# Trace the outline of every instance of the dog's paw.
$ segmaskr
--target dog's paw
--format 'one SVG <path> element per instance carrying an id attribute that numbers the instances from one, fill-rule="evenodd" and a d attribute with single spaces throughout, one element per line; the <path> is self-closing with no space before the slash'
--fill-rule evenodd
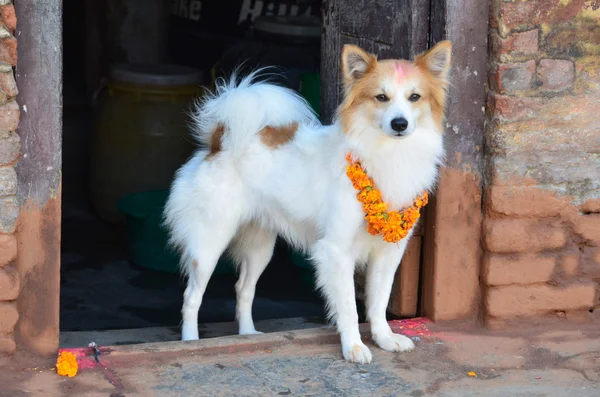
<path id="1" fill-rule="evenodd" d="M 409 338 L 403 335 L 398 334 L 389 332 L 382 335 L 374 335 L 373 339 L 378 346 L 384 350 L 392 352 L 407 352 L 413 350 L 415 347 L 414 342 Z"/>
<path id="2" fill-rule="evenodd" d="M 343 355 L 346 361 L 362 364 L 366 364 L 372 362 L 372 354 L 367 346 L 360 342 L 357 343 L 351 344 L 348 346 L 343 346 Z"/>
<path id="3" fill-rule="evenodd" d="M 182 330 L 182 341 L 187 341 L 198 340 L 199 338 L 199 334 L 197 326 L 191 327 L 184 326 Z"/>

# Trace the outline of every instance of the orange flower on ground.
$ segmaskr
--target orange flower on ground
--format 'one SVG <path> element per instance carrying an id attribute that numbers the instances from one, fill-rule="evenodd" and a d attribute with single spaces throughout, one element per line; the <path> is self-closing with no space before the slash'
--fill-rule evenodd
<path id="1" fill-rule="evenodd" d="M 420 217 L 420 209 L 424 207 L 428 202 L 428 193 L 424 192 L 414 200 L 413 205 L 401 211 L 387 212 L 387 204 L 383 201 L 381 192 L 375 188 L 373 180 L 367 175 L 359 162 L 353 160 L 351 154 L 347 154 L 346 159 L 348 163 L 346 170 L 347 175 L 356 190 L 358 190 L 357 199 L 362 204 L 367 224 L 367 231 L 372 235 L 382 235 L 385 242 L 397 242 L 406 237 Z"/>
<path id="2" fill-rule="evenodd" d="M 78 370 L 77 358 L 73 353 L 64 351 L 60 353 L 57 359 L 56 368 L 57 374 L 64 376 L 73 377 L 77 374 Z"/>

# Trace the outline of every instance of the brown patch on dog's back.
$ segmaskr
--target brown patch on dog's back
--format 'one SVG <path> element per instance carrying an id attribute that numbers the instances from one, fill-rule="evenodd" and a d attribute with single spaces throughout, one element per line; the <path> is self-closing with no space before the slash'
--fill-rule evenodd
<path id="1" fill-rule="evenodd" d="M 293 139 L 298 128 L 298 124 L 299 123 L 295 122 L 289 125 L 276 127 L 268 126 L 264 127 L 259 133 L 260 139 L 263 144 L 270 148 L 275 149 L 289 142 Z"/>
<path id="2" fill-rule="evenodd" d="M 210 146 L 209 151 L 207 158 L 214 156 L 222 150 L 222 139 L 225 132 L 225 127 L 222 123 L 218 123 L 213 132 L 211 136 Z"/>

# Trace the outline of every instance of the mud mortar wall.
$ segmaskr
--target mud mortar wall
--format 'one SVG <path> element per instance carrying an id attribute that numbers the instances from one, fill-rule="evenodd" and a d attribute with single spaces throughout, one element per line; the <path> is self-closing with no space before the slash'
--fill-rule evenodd
<path id="1" fill-rule="evenodd" d="M 40 354 L 55 354 L 58 345 L 59 319 L 60 237 L 60 192 L 62 109 L 62 71 L 61 0 L 52 0 L 39 2 L 0 0 L 0 356 L 13 353 L 17 350 L 26 350 Z"/>
<path id="2" fill-rule="evenodd" d="M 484 177 L 485 181 L 483 243 L 485 251 L 481 280 L 484 285 L 484 312 L 486 323 L 491 327 L 504 326 L 516 321 L 598 321 L 600 315 L 600 125 L 600 2 L 579 0 L 545 0 L 515 1 L 493 0 L 490 18 L 489 91 L 488 95 Z"/>

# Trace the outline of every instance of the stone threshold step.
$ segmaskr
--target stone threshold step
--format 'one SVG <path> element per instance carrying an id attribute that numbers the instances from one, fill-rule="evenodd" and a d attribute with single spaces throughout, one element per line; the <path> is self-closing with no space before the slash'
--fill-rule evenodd
<path id="1" fill-rule="evenodd" d="M 152 327 L 144 328 L 90 331 L 60 332 L 60 348 L 77 348 L 86 347 L 92 340 L 99 346 L 110 346 L 131 345 L 148 343 L 180 341 L 180 327 Z M 256 330 L 267 333 L 322 327 L 326 325 L 318 319 L 297 317 L 295 318 L 274 319 L 255 321 Z M 224 322 L 220 323 L 207 323 L 198 325 L 200 338 L 211 338 L 236 335 L 238 331 L 237 322 Z"/>

